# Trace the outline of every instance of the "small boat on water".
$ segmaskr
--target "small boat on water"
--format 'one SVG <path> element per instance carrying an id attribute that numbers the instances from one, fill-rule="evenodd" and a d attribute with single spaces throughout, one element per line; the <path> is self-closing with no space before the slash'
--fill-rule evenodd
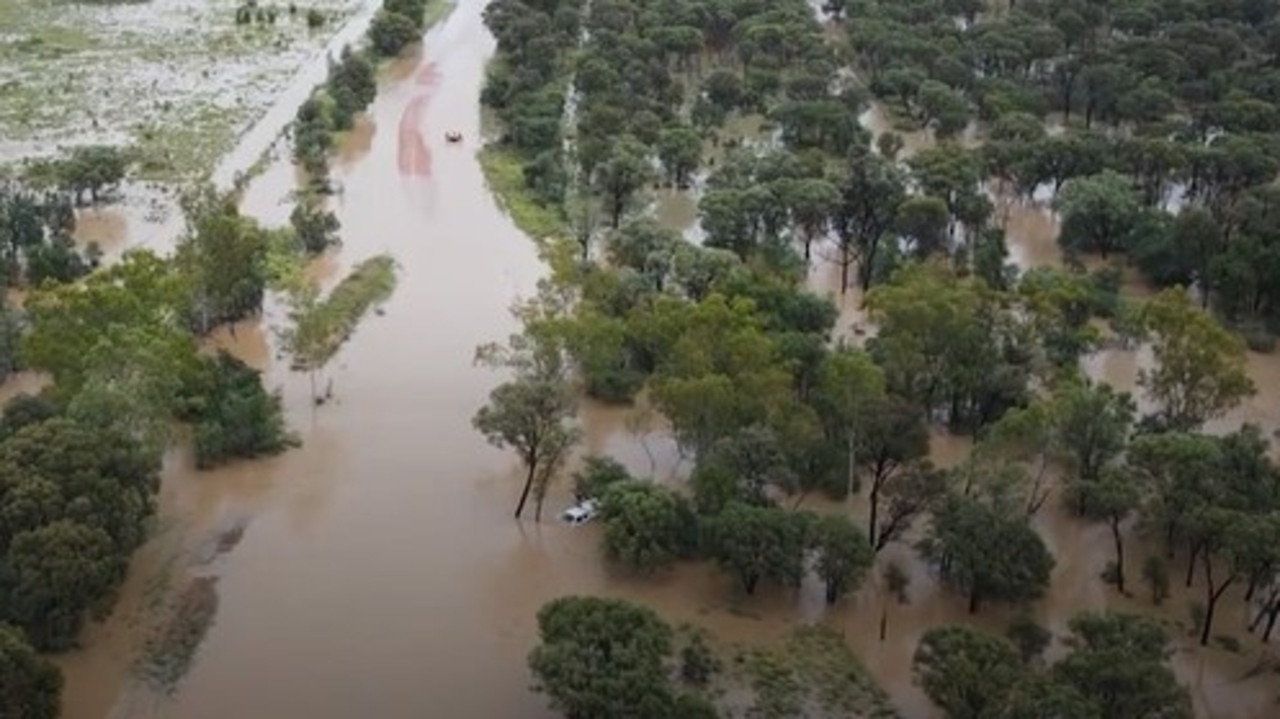
<path id="1" fill-rule="evenodd" d="M 451 143 L 456 143 L 461 142 L 462 138 L 462 134 L 459 132 L 448 132 L 445 136 L 446 140 Z"/>

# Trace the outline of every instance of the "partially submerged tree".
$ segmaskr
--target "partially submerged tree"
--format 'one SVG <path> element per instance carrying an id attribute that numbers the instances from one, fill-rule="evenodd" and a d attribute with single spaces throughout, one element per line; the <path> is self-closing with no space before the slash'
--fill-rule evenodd
<path id="1" fill-rule="evenodd" d="M 813 528 L 812 542 L 817 554 L 816 572 L 826 585 L 826 599 L 828 604 L 834 604 L 844 595 L 856 589 L 872 565 L 873 555 L 860 527 L 850 519 L 839 515 L 826 515 L 816 521 Z"/>
<path id="2" fill-rule="evenodd" d="M 1160 420 L 1171 429 L 1194 430 L 1205 422 L 1220 416 L 1257 391 L 1246 370 L 1244 346 L 1241 340 L 1193 304 L 1185 291 L 1176 288 L 1163 291 L 1142 308 L 1140 318 L 1144 329 L 1152 335 L 1155 367 L 1140 371 L 1138 382 L 1161 408 Z"/>
<path id="3" fill-rule="evenodd" d="M 491 392 L 488 403 L 479 409 L 473 419 L 474 426 L 496 447 L 515 449 L 525 468 L 526 477 L 514 514 L 519 519 L 535 483 L 541 487 L 536 498 L 538 519 L 549 472 L 560 466 L 579 437 L 579 430 L 570 423 L 577 406 L 575 394 L 568 378 L 566 362 L 561 347 L 528 334 L 512 336 L 508 350 L 492 346 L 480 348 L 476 358 L 492 365 L 509 367 L 516 370 L 515 377 L 501 384 Z"/>
<path id="4" fill-rule="evenodd" d="M 528 664 L 537 682 L 537 690 L 549 697 L 553 707 L 571 717 L 592 718 L 646 719 L 670 715 L 674 698 L 665 664 L 672 650 L 672 629 L 649 608 L 621 600 L 570 596 L 552 600 L 538 611 L 540 644 L 529 654 Z"/>

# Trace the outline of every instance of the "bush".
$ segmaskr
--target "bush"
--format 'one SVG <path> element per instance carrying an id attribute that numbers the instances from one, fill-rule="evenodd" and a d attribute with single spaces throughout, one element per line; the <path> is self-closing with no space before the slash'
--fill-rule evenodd
<path id="1" fill-rule="evenodd" d="M 285 430 L 280 396 L 269 393 L 263 388 L 257 371 L 225 352 L 220 352 L 216 358 L 204 358 L 202 370 L 196 383 L 186 398 L 187 417 L 196 423 L 195 434 L 196 463 L 199 468 L 213 467 L 236 458 L 250 458 L 278 453 L 292 444 Z"/>
<path id="2" fill-rule="evenodd" d="M 315 8 L 312 8 L 307 11 L 306 20 L 308 28 L 317 29 L 323 26 L 326 21 L 324 14 L 319 10 Z"/>
<path id="3" fill-rule="evenodd" d="M 383 9 L 376 14 L 370 26 L 368 34 L 372 48 L 379 56 L 388 57 L 398 56 L 404 48 L 419 40 L 420 29 L 416 23 L 403 15 Z"/>

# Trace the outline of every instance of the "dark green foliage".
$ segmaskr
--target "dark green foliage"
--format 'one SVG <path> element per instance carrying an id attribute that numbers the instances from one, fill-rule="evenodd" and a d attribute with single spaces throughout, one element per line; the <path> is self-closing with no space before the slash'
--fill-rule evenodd
<path id="1" fill-rule="evenodd" d="M 690 540 L 697 540 L 697 519 L 687 499 L 664 487 L 640 480 L 625 480 L 611 484 L 602 496 L 602 516 L 604 524 L 604 543 L 606 554 L 615 560 L 641 571 L 652 570 L 668 565 L 678 557 L 690 555 L 697 547 Z"/>
<path id="2" fill-rule="evenodd" d="M 996 716 L 1005 719 L 1109 719 L 1120 717 L 1143 719 L 1188 719 L 1193 716 L 1187 690 L 1179 685 L 1166 662 L 1169 653 L 1165 631 L 1153 621 L 1138 616 L 1110 613 L 1083 613 L 1070 620 L 1072 652 L 1045 671 L 1026 663 L 1008 642 L 973 629 L 961 627 L 934 628 L 925 633 L 914 658 L 915 673 L 925 693 L 953 719 L 977 719 Z"/>
<path id="3" fill-rule="evenodd" d="M 929 535 L 922 544 L 923 553 L 941 570 L 943 578 L 969 594 L 970 611 L 976 611 L 982 599 L 1020 603 L 1040 596 L 1048 584 L 1055 561 L 1042 540 L 1024 517 L 1010 517 L 1004 512 L 968 497 L 956 497 L 948 501 L 936 515 Z"/>
<path id="4" fill-rule="evenodd" d="M 87 611 L 108 600 L 111 592 L 123 577 L 128 556 L 143 540 L 157 482 L 158 461 L 146 456 L 130 436 L 104 428 L 91 429 L 66 419 L 54 418 L 25 425 L 0 443 L 0 545 L 7 548 L 0 562 L 8 570 L 0 573 L 0 618 L 22 626 L 35 646 L 42 649 L 66 648 L 73 643 Z"/>
<path id="5" fill-rule="evenodd" d="M 369 28 L 370 45 L 374 52 L 383 57 L 395 57 L 406 47 L 419 39 L 420 27 L 413 19 L 399 13 L 384 9 L 376 14 Z"/>
<path id="6" fill-rule="evenodd" d="M 537 689 L 549 697 L 553 708 L 560 710 L 567 716 L 585 719 L 648 719 L 670 715 L 674 698 L 665 664 L 672 650 L 672 629 L 649 608 L 620 600 L 589 597 L 564 597 L 547 603 L 538 612 L 540 644 L 529 655 L 529 665 L 537 682 Z"/>
<path id="7" fill-rule="evenodd" d="M 256 221 L 240 214 L 235 194 L 220 194 L 209 187 L 202 187 L 182 198 L 188 227 L 186 233 L 179 241 L 174 261 L 189 285 L 190 304 L 187 310 L 189 324 L 196 333 L 205 334 L 220 324 L 237 321 L 261 311 L 267 285 L 268 234 Z"/>
<path id="8" fill-rule="evenodd" d="M 13 397 L 3 406 L 3 415 L 0 419 L 0 439 L 7 438 L 29 425 L 36 424 L 62 414 L 62 407 L 50 397 L 48 391 L 33 395 L 24 392 Z"/>
<path id="9" fill-rule="evenodd" d="M 593 455 L 584 458 L 581 469 L 574 473 L 574 495 L 579 500 L 602 497 L 609 488 L 615 484 L 634 479 L 623 465 L 610 457 Z"/>
<path id="10" fill-rule="evenodd" d="M 300 250 L 309 255 L 319 254 L 340 241 L 337 234 L 341 226 L 336 216 L 321 204 L 321 199 L 311 194 L 305 194 L 299 198 L 290 216 L 290 222 L 293 228 L 296 243 Z"/>
<path id="11" fill-rule="evenodd" d="M 286 448 L 291 441 L 285 429 L 279 394 L 267 393 L 262 384 L 260 373 L 226 352 L 219 352 L 216 357 L 203 357 L 200 371 L 191 386 L 184 389 L 183 417 L 195 425 L 195 446 L 197 467 L 208 468 L 239 458 L 251 458 L 278 453 Z"/>
<path id="12" fill-rule="evenodd" d="M 808 526 L 807 516 L 772 507 L 758 507 L 736 503 L 731 504 L 718 515 L 708 518 L 706 529 L 710 555 L 728 571 L 736 574 L 746 594 L 753 594 L 761 578 L 786 586 L 797 586 L 803 575 L 803 558 Z"/>
<path id="13" fill-rule="evenodd" d="M 6 719 L 57 719 L 60 713 L 60 695 L 63 683 L 62 674 L 58 668 L 37 654 L 27 642 L 20 630 L 8 625 L 0 624 L 0 709 Z"/>
<path id="14" fill-rule="evenodd" d="M 75 246 L 72 236 L 76 222 L 71 197 L 65 193 L 47 192 L 39 194 L 17 185 L 0 186 L 0 281 L 8 287 L 25 283 L 37 285 L 47 279 L 57 282 L 68 282 L 89 272 L 90 264 Z"/>

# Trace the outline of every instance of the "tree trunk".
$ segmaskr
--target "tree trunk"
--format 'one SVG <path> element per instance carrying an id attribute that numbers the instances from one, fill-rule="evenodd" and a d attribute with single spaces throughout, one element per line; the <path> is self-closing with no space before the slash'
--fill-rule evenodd
<path id="1" fill-rule="evenodd" d="M 874 480 L 870 490 L 869 503 L 870 501 L 868 522 L 869 526 L 869 536 L 868 540 L 872 547 L 877 551 L 879 550 L 877 538 L 878 512 L 878 497 L 880 490 L 880 480 Z"/>
<path id="2" fill-rule="evenodd" d="M 1193 582 L 1193 574 L 1196 560 L 1199 556 L 1200 550 L 1199 546 L 1193 543 L 1190 547 L 1190 552 L 1185 580 L 1185 587 L 1191 587 Z"/>
<path id="3" fill-rule="evenodd" d="M 1269 642 L 1278 616 L 1280 616 L 1280 602 L 1276 602 L 1268 609 L 1268 619 L 1266 627 L 1261 640 L 1265 643 Z"/>
<path id="4" fill-rule="evenodd" d="M 826 603 L 829 605 L 834 605 L 839 597 L 839 588 L 837 583 L 829 580 L 826 584 Z"/>
<path id="5" fill-rule="evenodd" d="M 528 466 L 526 479 L 514 516 L 518 520 L 521 516 L 533 483 L 537 462 L 531 462 Z"/>
<path id="6" fill-rule="evenodd" d="M 1117 588 L 1122 595 L 1126 595 L 1124 583 L 1124 562 L 1123 541 L 1119 526 L 1121 517 L 1113 516 L 1111 519 L 1110 524 L 1116 552 L 1116 572 Z"/>
<path id="7" fill-rule="evenodd" d="M 882 603 L 882 612 L 880 620 L 880 626 L 879 637 L 882 642 L 886 640 L 887 636 L 887 602 Z"/>
<path id="8" fill-rule="evenodd" d="M 980 599 L 979 593 L 976 587 L 971 589 L 969 599 L 969 606 L 968 610 L 971 615 L 977 613 L 979 607 Z"/>
<path id="9" fill-rule="evenodd" d="M 849 272 L 850 264 L 848 252 L 844 245 L 842 245 L 841 252 L 840 266 L 841 288 L 841 296 L 843 297 L 847 292 L 848 288 Z"/>
<path id="10" fill-rule="evenodd" d="M 1228 576 L 1221 585 L 1215 587 L 1212 578 L 1212 562 L 1208 552 L 1204 552 L 1202 559 L 1206 584 L 1206 607 L 1200 639 L 1200 646 L 1207 646 L 1210 637 L 1212 622 L 1218 601 L 1227 588 L 1235 581 L 1235 574 Z"/>
<path id="11" fill-rule="evenodd" d="M 760 577 L 754 573 L 749 575 L 743 575 L 743 581 L 744 589 L 747 595 L 753 595 Z"/>

